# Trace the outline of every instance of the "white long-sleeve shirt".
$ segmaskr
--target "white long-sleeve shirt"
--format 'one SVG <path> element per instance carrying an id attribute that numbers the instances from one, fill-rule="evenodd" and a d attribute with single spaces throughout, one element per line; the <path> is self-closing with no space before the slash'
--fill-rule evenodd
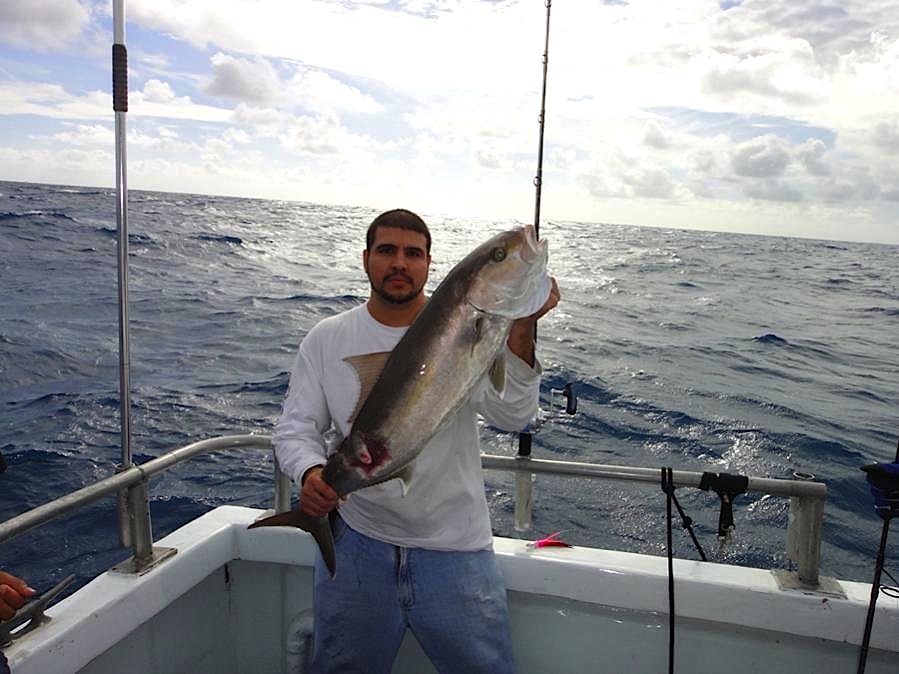
<path id="1" fill-rule="evenodd" d="M 353 492 L 339 508 L 342 517 L 352 528 L 375 539 L 402 546 L 442 550 L 478 550 L 492 546 L 492 535 L 481 467 L 477 414 L 481 413 L 490 424 L 509 431 L 521 430 L 534 417 L 538 406 L 540 367 L 532 368 L 506 348 L 506 386 L 501 398 L 485 377 L 475 389 L 467 403 L 425 447 L 417 458 L 412 481 L 405 496 L 397 479 Z M 327 452 L 324 435 L 333 427 L 344 438 L 351 430 L 350 418 L 361 390 L 358 378 L 344 357 L 391 351 L 407 329 L 386 326 L 373 319 L 364 304 L 318 323 L 302 341 L 293 368 L 281 418 L 274 431 L 274 447 L 280 466 L 298 485 L 308 468 L 325 464 Z"/>

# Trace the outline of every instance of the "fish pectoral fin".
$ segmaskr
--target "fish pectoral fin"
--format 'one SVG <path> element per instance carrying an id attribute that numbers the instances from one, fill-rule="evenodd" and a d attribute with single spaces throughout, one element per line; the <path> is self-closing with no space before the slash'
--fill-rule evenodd
<path id="1" fill-rule="evenodd" d="M 350 424 L 354 421 L 359 411 L 365 402 L 379 377 L 390 355 L 389 351 L 347 357 L 342 359 L 354 368 L 360 382 L 360 393 L 354 410 L 349 419 Z"/>
<path id="2" fill-rule="evenodd" d="M 394 477 L 400 481 L 402 491 L 402 495 L 404 498 L 407 494 L 413 478 L 414 476 L 414 470 L 415 462 L 413 461 L 406 466 Z"/>
<path id="3" fill-rule="evenodd" d="M 488 372 L 489 379 L 496 392 L 502 397 L 505 389 L 506 373 L 506 361 L 504 352 L 501 352 L 492 363 Z"/>

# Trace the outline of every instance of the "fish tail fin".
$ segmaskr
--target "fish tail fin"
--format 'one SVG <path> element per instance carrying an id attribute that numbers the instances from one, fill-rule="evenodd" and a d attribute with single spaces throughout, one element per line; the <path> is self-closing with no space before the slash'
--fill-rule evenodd
<path id="1" fill-rule="evenodd" d="M 336 574 L 336 556 L 334 542 L 330 520 L 328 516 L 314 518 L 297 509 L 263 518 L 254 522 L 248 526 L 249 529 L 270 526 L 291 526 L 299 528 L 311 534 L 317 543 L 326 566 L 333 579 Z M 336 510 L 331 512 L 330 516 L 336 516 Z"/>

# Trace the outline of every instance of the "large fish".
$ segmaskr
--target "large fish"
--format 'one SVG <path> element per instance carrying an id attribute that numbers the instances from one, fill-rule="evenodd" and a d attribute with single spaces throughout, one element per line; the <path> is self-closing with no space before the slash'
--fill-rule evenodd
<path id="1" fill-rule="evenodd" d="M 551 288 L 546 269 L 548 253 L 545 241 L 538 242 L 532 225 L 500 233 L 474 249 L 449 272 L 410 327 L 391 352 L 346 358 L 359 374 L 361 385 L 360 398 L 353 416 L 350 434 L 328 458 L 321 477 L 342 497 L 354 491 L 395 478 L 402 480 L 404 494 L 412 482 L 415 457 L 466 401 L 481 378 L 488 373 L 495 388 L 501 392 L 505 379 L 504 345 L 513 320 L 533 314 L 546 302 Z M 328 517 L 314 518 L 296 510 L 255 521 L 250 527 L 289 525 L 304 529 L 314 535 L 332 577 L 336 571 L 334 545 Z"/>

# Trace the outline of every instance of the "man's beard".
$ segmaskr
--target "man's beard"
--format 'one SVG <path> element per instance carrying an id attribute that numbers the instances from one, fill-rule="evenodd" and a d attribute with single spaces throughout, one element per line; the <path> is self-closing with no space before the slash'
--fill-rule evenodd
<path id="1" fill-rule="evenodd" d="M 423 288 L 414 288 L 410 291 L 402 295 L 389 292 L 382 286 L 376 286 L 371 280 L 369 276 L 372 289 L 379 297 L 389 304 L 402 305 L 410 303 L 422 293 Z M 389 280 L 389 276 L 385 281 L 385 283 Z"/>

